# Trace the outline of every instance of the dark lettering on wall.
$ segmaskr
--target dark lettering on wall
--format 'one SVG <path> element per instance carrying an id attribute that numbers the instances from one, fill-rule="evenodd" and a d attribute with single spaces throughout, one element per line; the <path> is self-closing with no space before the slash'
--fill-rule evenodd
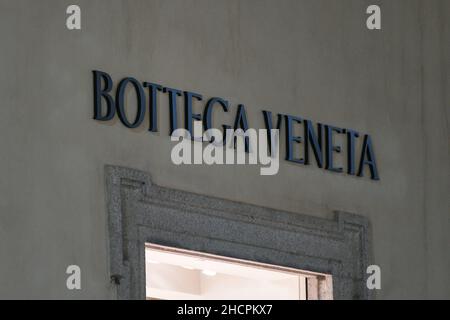
<path id="1" fill-rule="evenodd" d="M 185 108 L 185 129 L 189 131 L 190 134 L 192 139 L 194 139 L 193 128 L 192 130 L 193 121 L 196 120 L 200 121 L 202 119 L 201 114 L 199 114 L 193 113 L 193 101 L 194 97 L 197 101 L 202 101 L 203 97 L 199 94 L 187 91 L 184 92 Z"/>
<path id="2" fill-rule="evenodd" d="M 333 133 L 337 133 L 339 134 L 343 132 L 343 129 L 336 127 L 328 125 L 325 125 L 325 129 L 326 149 L 326 164 L 325 168 L 328 170 L 336 172 L 341 172 L 343 171 L 342 167 L 334 167 L 333 158 L 333 152 L 340 153 L 341 151 L 341 147 L 336 145 L 334 145 L 333 138 Z"/>
<path id="3" fill-rule="evenodd" d="M 115 94 L 113 92 L 114 84 L 110 75 L 101 71 L 93 70 L 93 119 L 100 121 L 108 121 L 113 119 L 116 113 L 123 125 L 129 128 L 137 128 L 142 124 L 147 109 L 145 88 L 148 88 L 148 105 L 149 117 L 148 132 L 158 132 L 158 92 L 168 93 L 168 97 L 170 118 L 169 123 L 171 135 L 178 127 L 178 116 L 177 105 L 179 96 L 184 98 L 184 126 L 193 139 L 193 122 L 197 120 L 203 120 L 203 127 L 204 131 L 214 128 L 213 123 L 213 111 L 215 107 L 221 106 L 223 112 L 229 112 L 230 108 L 228 100 L 218 97 L 211 98 L 206 102 L 202 113 L 194 113 L 194 101 L 201 102 L 203 98 L 202 94 L 162 86 L 158 84 L 147 82 L 140 83 L 137 79 L 129 77 L 124 78 L 118 83 Z M 317 166 L 333 172 L 343 172 L 343 168 L 335 166 L 334 157 L 340 154 L 343 146 L 336 144 L 335 139 L 339 135 L 345 135 L 347 174 L 363 178 L 366 167 L 370 172 L 370 179 L 375 180 L 380 180 L 372 140 L 368 134 L 364 134 L 357 168 L 356 151 L 360 141 L 360 133 L 355 130 L 317 123 L 316 125 L 311 121 L 297 116 L 277 114 L 276 129 L 280 130 L 284 119 L 285 125 L 285 160 L 296 164 L 309 165 L 313 162 L 312 153 Z M 226 130 L 232 128 L 243 131 L 245 142 L 245 151 L 250 152 L 249 136 L 244 133 L 250 128 L 244 104 L 238 104 L 233 126 L 226 124 L 222 124 L 223 133 L 223 144 L 227 142 Z M 136 115 L 132 121 L 128 118 L 126 110 L 126 91 L 129 87 L 135 90 L 137 104 Z M 272 155 L 272 148 L 271 131 L 274 127 L 272 112 L 263 109 L 262 113 L 267 134 L 269 154 Z M 302 135 L 294 133 L 297 127 Z M 234 145 L 236 148 L 236 136 L 234 136 Z M 304 157 L 299 153 L 303 150 Z M 300 145 L 304 148 L 294 148 Z"/>
<path id="4" fill-rule="evenodd" d="M 272 147 L 271 130 L 274 129 L 272 119 L 272 112 L 263 110 L 263 114 L 265 126 L 267 131 L 267 135 L 268 147 L 269 155 L 272 155 Z M 279 130 L 281 129 L 281 125 L 283 117 L 283 115 L 278 113 L 277 118 L 277 122 L 276 129 Z"/>
<path id="5" fill-rule="evenodd" d="M 349 129 L 345 129 L 347 137 L 347 164 L 348 164 L 347 168 L 347 172 L 350 176 L 355 174 L 355 141 L 358 136 L 359 138 L 359 133 L 353 130 Z"/>
<path id="6" fill-rule="evenodd" d="M 163 87 L 157 84 L 149 83 L 150 82 L 145 82 L 144 81 L 143 86 L 149 89 L 149 110 L 150 114 L 149 115 L 149 127 L 148 131 L 154 132 L 158 132 L 157 115 L 157 91 L 163 91 Z"/>
<path id="7" fill-rule="evenodd" d="M 221 105 L 224 112 L 228 112 L 229 108 L 228 101 L 218 97 L 214 97 L 210 99 L 209 99 L 205 107 L 203 115 L 203 121 L 204 131 L 206 131 L 213 128 L 212 121 L 212 115 L 213 107 L 219 105 Z M 223 124 L 223 129 L 226 133 L 226 129 L 231 127 Z M 226 137 L 224 133 L 223 135 L 223 140 L 224 144 L 226 141 Z M 210 142 L 214 142 L 214 137 L 212 137 L 210 141 Z"/>
<path id="8" fill-rule="evenodd" d="M 117 111 L 119 118 L 123 125 L 129 128 L 137 128 L 141 124 L 144 119 L 145 113 L 145 94 L 143 88 L 137 80 L 133 78 L 126 78 L 121 80 L 118 86 L 116 94 L 116 105 Z M 137 108 L 136 117 L 134 122 L 130 122 L 127 118 L 125 107 L 125 92 L 126 88 L 129 83 L 131 83 L 135 89 L 137 97 Z"/>
<path id="9" fill-rule="evenodd" d="M 366 134 L 364 137 L 361 155 L 358 173 L 358 176 L 362 177 L 363 175 L 364 165 L 368 165 L 371 173 L 371 179 L 374 180 L 379 180 L 379 177 L 375 159 L 375 155 L 373 149 L 372 142 L 370 136 Z"/>
<path id="10" fill-rule="evenodd" d="M 300 144 L 303 140 L 301 136 L 294 136 L 294 128 L 293 126 L 294 122 L 299 124 L 303 122 L 302 118 L 288 115 L 285 115 L 286 126 L 286 154 L 285 158 L 287 161 L 296 162 L 294 163 L 304 164 L 304 159 L 302 158 L 295 158 L 294 155 L 294 143 Z"/>
<path id="11" fill-rule="evenodd" d="M 235 119 L 234 126 L 234 130 L 241 129 L 245 132 L 249 129 L 249 128 L 246 111 L 245 110 L 245 106 L 241 104 L 239 104 Z M 249 153 L 249 138 L 250 137 L 246 136 L 244 137 L 245 141 L 245 152 Z M 238 137 L 235 137 L 234 141 L 235 147 L 236 145 L 236 138 Z"/>
<path id="12" fill-rule="evenodd" d="M 323 167 L 323 163 L 322 140 L 322 124 L 318 123 L 317 126 L 317 136 L 314 130 L 313 125 L 310 120 L 304 120 L 305 141 L 304 146 L 305 144 L 305 164 L 310 165 L 310 146 L 313 151 L 318 167 L 321 168 Z"/>
<path id="13" fill-rule="evenodd" d="M 182 96 L 182 91 L 176 89 L 165 87 L 164 86 L 163 91 L 164 93 L 168 93 L 169 95 L 169 100 L 170 120 L 170 135 L 178 128 L 177 123 L 177 96 Z"/>
<path id="14" fill-rule="evenodd" d="M 94 114 L 93 119 L 101 121 L 106 121 L 110 120 L 114 117 L 115 113 L 115 109 L 114 102 L 112 96 L 108 93 L 112 90 L 113 82 L 109 74 L 99 71 L 93 71 L 94 87 Z M 102 115 L 102 98 L 106 99 L 106 114 Z M 102 81 L 104 85 L 102 90 Z"/>

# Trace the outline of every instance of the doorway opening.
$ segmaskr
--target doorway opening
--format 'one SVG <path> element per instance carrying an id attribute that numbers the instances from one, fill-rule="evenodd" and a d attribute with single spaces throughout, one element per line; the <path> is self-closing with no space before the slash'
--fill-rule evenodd
<path id="1" fill-rule="evenodd" d="M 331 274 L 330 275 L 251 261 L 158 245 L 146 242 L 145 249 L 146 299 L 185 300 L 242 300 L 246 299 L 259 300 L 316 300 L 319 296 L 323 299 L 333 299 Z"/>

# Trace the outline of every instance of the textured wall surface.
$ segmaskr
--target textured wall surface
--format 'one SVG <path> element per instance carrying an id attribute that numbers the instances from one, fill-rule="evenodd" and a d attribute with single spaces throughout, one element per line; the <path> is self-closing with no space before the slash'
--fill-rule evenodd
<path id="1" fill-rule="evenodd" d="M 189 0 L 77 1 L 82 11 L 82 31 L 68 31 L 65 26 L 67 1 L 0 0 L 0 298 L 111 298 L 112 287 L 109 280 L 108 234 L 105 200 L 104 164 L 134 168 L 151 173 L 154 184 L 240 202 L 319 217 L 330 217 L 334 210 L 355 213 L 369 218 L 372 229 L 372 263 L 381 265 L 383 289 L 377 292 L 377 298 L 450 298 L 450 210 L 449 206 L 450 174 L 449 142 L 450 2 L 442 0 L 363 1 L 261 0 Z M 231 110 L 216 123 L 232 124 L 238 102 L 246 105 L 250 126 L 259 128 L 264 126 L 261 110 L 301 116 L 316 121 L 354 129 L 372 135 L 381 181 L 328 172 L 313 166 L 295 165 L 282 160 L 277 176 L 261 177 L 257 166 L 175 166 L 170 162 L 169 115 L 166 95 L 159 95 L 159 133 L 148 133 L 145 126 L 132 130 L 126 128 L 118 121 L 100 123 L 92 119 L 93 100 L 92 73 L 94 69 L 107 71 L 116 83 L 125 76 L 201 93 L 206 97 L 217 96 L 230 100 Z M 377 3 L 382 7 L 382 31 L 370 31 L 365 28 L 366 6 Z M 78 264 L 82 271 L 82 291 L 66 290 L 66 266 Z M 183 115 L 180 101 L 180 124 Z M 201 112 L 203 104 L 194 107 Z"/>

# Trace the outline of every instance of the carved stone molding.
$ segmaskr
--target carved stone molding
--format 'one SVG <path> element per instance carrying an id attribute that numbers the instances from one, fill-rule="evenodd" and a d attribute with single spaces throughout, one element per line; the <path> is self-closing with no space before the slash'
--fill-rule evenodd
<path id="1" fill-rule="evenodd" d="M 163 187 L 153 184 L 149 174 L 141 171 L 122 167 L 105 165 L 106 201 L 108 213 L 110 264 L 111 278 L 116 285 L 116 298 L 121 299 L 145 299 L 145 242 L 243 259 L 329 274 L 333 276 L 333 295 L 335 299 L 369 299 L 370 294 L 365 284 L 365 272 L 369 257 L 369 224 L 366 218 L 358 215 L 336 211 L 332 220 L 271 209 Z"/>

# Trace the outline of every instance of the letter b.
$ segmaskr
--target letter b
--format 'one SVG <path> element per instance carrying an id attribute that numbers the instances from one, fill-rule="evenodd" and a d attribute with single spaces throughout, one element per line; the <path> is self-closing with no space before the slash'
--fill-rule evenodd
<path id="1" fill-rule="evenodd" d="M 93 119 L 101 121 L 106 121 L 110 120 L 114 117 L 115 113 L 115 108 L 114 101 L 109 92 L 111 91 L 113 84 L 112 80 L 109 74 L 99 71 L 93 71 L 94 79 L 94 114 Z M 102 115 L 102 96 L 106 101 L 106 114 Z M 104 87 L 102 90 L 102 79 L 104 83 Z"/>

